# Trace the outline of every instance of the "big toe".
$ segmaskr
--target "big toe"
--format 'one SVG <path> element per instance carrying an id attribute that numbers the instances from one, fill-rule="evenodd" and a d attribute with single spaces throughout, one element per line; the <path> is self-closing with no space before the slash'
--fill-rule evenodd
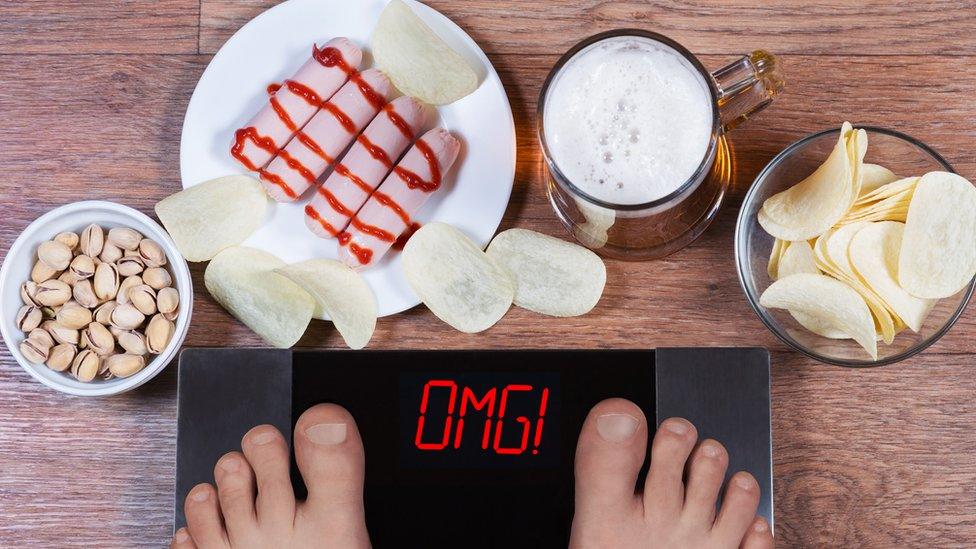
<path id="1" fill-rule="evenodd" d="M 331 404 L 322 404 L 310 408 L 297 420 L 294 436 L 296 462 L 308 489 L 308 499 L 300 510 L 301 515 L 313 523 L 314 527 L 327 532 L 335 547 L 368 547 L 369 543 L 365 528 L 363 501 L 364 465 L 364 450 L 355 420 L 344 408 Z"/>

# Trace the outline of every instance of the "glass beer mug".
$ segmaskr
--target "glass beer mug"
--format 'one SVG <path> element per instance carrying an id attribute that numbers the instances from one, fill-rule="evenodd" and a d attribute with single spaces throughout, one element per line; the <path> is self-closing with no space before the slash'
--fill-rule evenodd
<path id="1" fill-rule="evenodd" d="M 591 37 L 573 47 L 557 62 L 542 88 L 538 105 L 538 134 L 544 157 L 548 197 L 558 217 L 580 243 L 605 256 L 628 260 L 644 260 L 663 257 L 688 245 L 704 231 L 716 215 L 732 180 L 734 161 L 725 134 L 768 105 L 784 86 L 775 57 L 764 51 L 756 51 L 712 73 L 708 72 L 691 52 L 669 38 L 652 32 L 626 29 L 606 32 Z M 630 37 L 655 43 L 655 47 L 670 48 L 702 77 L 711 105 L 711 129 L 707 147 L 693 174 L 664 196 L 641 203 L 613 203 L 589 193 L 581 188 L 580 181 L 572 181 L 553 156 L 553 128 L 547 133 L 546 116 L 560 116 L 559 112 L 547 113 L 553 84 L 562 76 L 568 62 L 606 41 Z"/>

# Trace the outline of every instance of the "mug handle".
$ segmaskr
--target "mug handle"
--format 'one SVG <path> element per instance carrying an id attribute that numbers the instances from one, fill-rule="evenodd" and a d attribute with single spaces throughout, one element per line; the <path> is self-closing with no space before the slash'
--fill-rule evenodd
<path id="1" fill-rule="evenodd" d="M 718 107 L 723 130 L 727 132 L 733 129 L 743 122 L 769 105 L 784 87 L 784 81 L 780 72 L 778 59 L 773 55 L 763 50 L 757 50 L 714 72 L 712 76 L 718 89 Z"/>

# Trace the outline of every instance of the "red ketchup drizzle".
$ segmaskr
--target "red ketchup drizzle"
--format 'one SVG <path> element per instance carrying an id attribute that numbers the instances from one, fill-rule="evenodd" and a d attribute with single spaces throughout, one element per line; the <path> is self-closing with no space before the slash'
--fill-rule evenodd
<path id="1" fill-rule="evenodd" d="M 436 156 L 430 147 L 421 139 L 416 142 L 415 146 L 424 156 L 428 164 L 429 169 L 431 173 L 431 178 L 430 182 L 426 181 L 416 174 L 400 166 L 396 167 L 394 171 L 407 185 L 411 189 L 419 189 L 425 192 L 430 193 L 435 191 L 440 187 L 441 181 L 441 176 L 439 167 Z"/>
<path id="2" fill-rule="evenodd" d="M 333 236 L 341 236 L 339 232 L 330 224 L 326 220 L 322 218 L 318 212 L 311 204 L 305 206 L 305 214 L 310 218 L 318 222 L 323 229 Z M 348 235 L 348 233 L 342 233 L 342 235 Z"/>
<path id="3" fill-rule="evenodd" d="M 273 95 L 280 89 L 282 85 L 277 83 L 272 83 L 267 86 L 267 91 L 268 95 Z"/>

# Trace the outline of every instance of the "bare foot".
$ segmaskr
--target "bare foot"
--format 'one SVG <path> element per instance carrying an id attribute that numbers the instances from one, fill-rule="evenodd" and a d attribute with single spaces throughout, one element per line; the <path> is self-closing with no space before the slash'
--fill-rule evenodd
<path id="1" fill-rule="evenodd" d="M 624 399 L 609 399 L 595 406 L 588 415 L 578 442 L 575 467 L 576 483 L 575 513 L 570 548 L 581 548 L 719 548 L 768 549 L 775 545 L 768 523 L 755 515 L 761 493 L 756 480 L 746 472 L 738 472 L 730 479 L 721 508 L 716 515 L 716 504 L 728 463 L 725 447 L 712 439 L 697 444 L 696 428 L 685 419 L 673 418 L 664 421 L 656 433 L 652 444 L 650 467 L 642 494 L 635 494 L 634 489 L 646 452 L 648 429 L 646 419 L 639 407 Z"/>
<path id="2" fill-rule="evenodd" d="M 230 452 L 220 459 L 215 468 L 216 489 L 209 484 L 196 485 L 189 493 L 185 502 L 185 510 L 188 526 L 176 532 L 170 548 L 183 549 L 294 547 L 306 548 L 323 547 L 343 549 L 369 548 L 370 544 L 366 529 L 363 504 L 364 450 L 355 421 L 347 411 L 337 405 L 318 405 L 306 411 L 297 422 L 293 438 L 297 463 L 309 492 L 305 502 L 296 501 L 289 475 L 289 449 L 282 434 L 270 425 L 258 426 L 248 432 L 242 440 L 242 452 Z"/>

